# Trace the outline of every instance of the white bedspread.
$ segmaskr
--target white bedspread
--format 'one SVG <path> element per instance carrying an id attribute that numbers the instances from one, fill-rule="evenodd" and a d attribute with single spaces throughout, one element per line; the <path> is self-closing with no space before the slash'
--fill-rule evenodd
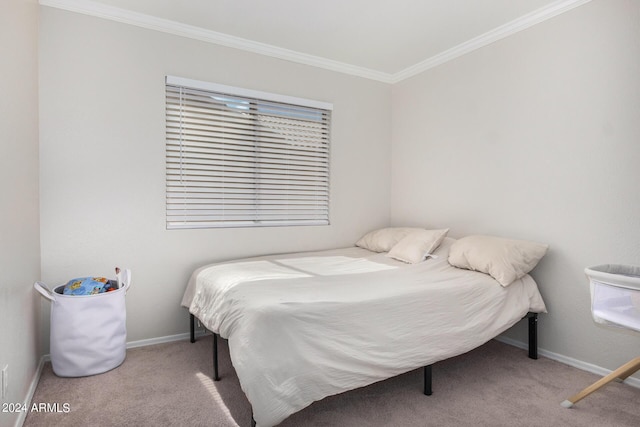
<path id="1" fill-rule="evenodd" d="M 546 312 L 545 306 L 533 279 L 528 275 L 505 288 L 486 274 L 451 267 L 447 261 L 448 250 L 454 239 L 447 238 L 436 252 L 437 257 L 411 266 L 357 247 L 318 252 L 253 258 L 202 267 L 193 273 L 182 302 L 207 328 L 228 339 L 231 358 L 243 390 L 252 406 L 255 420 L 260 427 L 272 426 L 312 403 L 325 397 L 367 385 L 474 349 L 512 326 L 528 312 Z"/>

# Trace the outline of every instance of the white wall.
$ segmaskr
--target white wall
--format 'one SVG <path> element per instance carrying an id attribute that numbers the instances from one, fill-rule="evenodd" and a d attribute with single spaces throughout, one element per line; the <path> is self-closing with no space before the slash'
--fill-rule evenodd
<path id="1" fill-rule="evenodd" d="M 188 278 L 195 267 L 214 261 L 258 254 L 350 246 L 366 231 L 388 223 L 390 188 L 391 89 L 389 85 L 105 20 L 44 7 L 41 11 L 40 48 L 42 275 L 45 281 L 56 285 L 76 276 L 96 274 L 108 275 L 116 265 L 133 269 L 133 285 L 127 297 L 128 341 L 182 334 L 188 330 L 187 311 L 178 306 Z M 165 231 L 165 160 L 164 77 L 168 74 L 333 103 L 331 159 L 331 225 L 326 227 L 250 228 Z"/>
<path id="2" fill-rule="evenodd" d="M 548 242 L 552 248 L 534 273 L 550 311 L 540 319 L 540 345 L 543 349 L 611 369 L 639 354 L 638 337 L 595 325 L 590 318 L 588 285 L 583 267 L 606 262 L 639 264 L 640 194 L 637 190 L 640 124 L 640 48 L 639 3 L 627 0 L 595 0 L 583 6 L 393 86 L 183 38 L 45 7 L 41 8 L 40 51 L 42 278 L 53 285 L 83 274 L 109 274 L 116 264 L 134 270 L 134 287 L 128 297 L 129 341 L 184 333 L 187 329 L 187 312 L 178 306 L 187 278 L 194 268 L 207 262 L 257 254 L 350 245 L 367 230 L 390 223 L 450 227 L 454 237 L 477 232 Z M 164 75 L 170 74 L 334 103 L 332 159 L 332 226 L 322 227 L 165 231 L 164 217 Z M 524 342 L 524 325 L 506 335 Z M 33 167 L 34 156 L 29 156 L 25 166 Z M 25 222 L 34 210 L 27 206 Z"/>
<path id="3" fill-rule="evenodd" d="M 453 237 L 483 233 L 550 243 L 550 250 L 534 272 L 550 312 L 540 318 L 540 348 L 612 370 L 640 354 L 640 338 L 631 334 L 595 325 L 590 316 L 589 285 L 582 269 L 601 263 L 640 264 L 640 2 L 629 0 L 595 0 L 590 3 L 393 86 L 392 101 L 392 224 L 427 223 L 434 227 L 450 227 Z M 508 336 L 526 342 L 525 325 Z"/>
<path id="4" fill-rule="evenodd" d="M 0 370 L 8 365 L 8 395 L 2 402 L 24 402 L 37 368 L 40 357 L 39 338 L 40 301 L 32 286 L 40 275 L 38 180 L 38 131 L 37 42 L 38 6 L 36 1 L 7 0 L 0 7 L 0 71 L 0 167 Z M 15 424 L 19 414 L 0 411 L 0 425 L 7 426 Z"/>

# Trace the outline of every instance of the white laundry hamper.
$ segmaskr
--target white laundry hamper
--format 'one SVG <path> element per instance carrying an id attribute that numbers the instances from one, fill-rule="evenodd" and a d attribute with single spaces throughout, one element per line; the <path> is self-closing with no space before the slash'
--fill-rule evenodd
<path id="1" fill-rule="evenodd" d="M 131 271 L 127 269 L 122 270 L 116 269 L 119 283 L 118 289 L 94 295 L 62 295 L 63 285 L 55 287 L 53 291 L 41 282 L 34 283 L 34 287 L 42 296 L 51 301 L 50 332 L 50 355 L 54 373 L 61 377 L 77 377 L 94 375 L 108 371 L 117 367 L 124 361 L 126 354 L 126 310 L 125 297 L 131 283 Z"/>

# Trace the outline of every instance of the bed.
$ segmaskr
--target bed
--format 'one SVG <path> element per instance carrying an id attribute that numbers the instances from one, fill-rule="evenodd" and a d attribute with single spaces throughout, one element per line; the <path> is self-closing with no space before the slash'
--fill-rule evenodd
<path id="1" fill-rule="evenodd" d="M 290 415 L 325 397 L 368 385 L 470 351 L 500 334 L 527 316 L 535 322 L 537 313 L 546 312 L 545 305 L 534 280 L 527 274 L 502 287 L 490 274 L 454 267 L 448 262 L 449 252 L 457 240 L 446 237 L 425 261 L 410 264 L 391 258 L 385 253 L 354 247 L 312 252 L 264 256 L 208 265 L 194 271 L 188 283 L 182 302 L 192 315 L 192 341 L 194 316 L 214 335 L 214 346 L 218 335 L 228 340 L 230 356 L 243 390 L 251 404 L 255 421 L 260 427 L 277 425 Z"/>

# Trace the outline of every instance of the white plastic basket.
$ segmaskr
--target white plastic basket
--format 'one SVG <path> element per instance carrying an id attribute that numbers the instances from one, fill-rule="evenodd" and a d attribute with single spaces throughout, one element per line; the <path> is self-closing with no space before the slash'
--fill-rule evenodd
<path id="1" fill-rule="evenodd" d="M 114 369 L 124 361 L 126 354 L 126 313 L 125 296 L 131 284 L 131 270 L 117 270 L 120 286 L 117 290 L 93 295 L 62 295 L 63 285 L 58 286 L 52 291 L 42 282 L 34 282 L 34 287 L 42 296 L 51 301 L 50 344 L 50 353 L 53 371 L 57 375 L 63 377 L 76 377 L 94 375 Z"/>
<path id="2" fill-rule="evenodd" d="M 640 332 L 640 267 L 614 264 L 605 264 L 584 269 L 585 273 L 590 280 L 591 300 L 592 315 L 595 321 L 599 323 L 627 328 Z"/>

